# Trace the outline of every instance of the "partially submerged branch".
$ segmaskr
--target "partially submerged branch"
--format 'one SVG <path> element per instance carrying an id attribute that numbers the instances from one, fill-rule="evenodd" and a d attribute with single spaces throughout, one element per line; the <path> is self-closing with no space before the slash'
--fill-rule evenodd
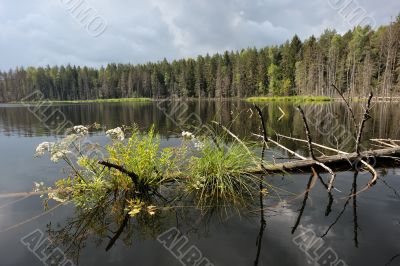
<path id="1" fill-rule="evenodd" d="M 132 182 L 137 185 L 138 183 L 139 176 L 135 173 L 126 169 L 122 166 L 105 161 L 98 161 L 99 164 L 109 168 L 110 169 L 115 169 L 127 175 L 131 178 Z"/>
<path id="2" fill-rule="evenodd" d="M 383 165 L 388 162 L 393 165 L 400 164 L 397 162 L 396 164 L 396 158 L 392 159 L 387 156 L 393 157 L 400 156 L 400 146 L 395 148 L 388 148 L 361 152 L 359 156 L 357 153 L 341 154 L 329 156 L 316 157 L 318 161 L 332 168 L 340 170 L 348 170 L 349 161 L 356 161 L 359 157 L 363 158 L 376 157 L 376 166 Z M 317 161 L 310 159 L 305 158 L 306 159 L 276 164 L 263 165 L 268 172 L 303 172 L 313 166 L 318 166 Z M 300 158 L 304 158 L 303 156 L 299 155 Z"/>
<path id="3" fill-rule="evenodd" d="M 362 120 L 358 128 L 358 132 L 356 140 L 356 151 L 359 155 L 360 153 L 360 144 L 362 136 L 362 135 L 366 121 L 371 118 L 369 114 L 370 110 L 371 101 L 373 96 L 372 91 L 369 95 L 366 105 Z"/>
<path id="4" fill-rule="evenodd" d="M 335 179 L 335 174 L 332 170 L 332 169 L 327 166 L 319 161 L 315 156 L 313 150 L 312 145 L 312 141 L 309 128 L 308 125 L 307 120 L 305 116 L 304 112 L 300 106 L 297 107 L 301 114 L 307 138 L 307 142 L 309 151 L 311 157 L 316 163 L 316 165 L 318 165 L 325 169 L 326 171 L 330 173 L 331 177 L 328 184 L 328 191 L 330 192 L 333 186 L 333 183 Z"/>

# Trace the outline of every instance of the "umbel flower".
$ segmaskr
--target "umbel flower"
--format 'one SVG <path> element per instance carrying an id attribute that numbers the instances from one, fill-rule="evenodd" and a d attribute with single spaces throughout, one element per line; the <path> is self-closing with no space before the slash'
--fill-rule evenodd
<path id="1" fill-rule="evenodd" d="M 195 138 L 194 134 L 191 134 L 193 133 L 187 131 L 183 131 L 182 133 L 182 137 L 185 139 L 187 139 L 191 140 Z"/>
<path id="2" fill-rule="evenodd" d="M 56 162 L 57 162 L 65 156 L 70 153 L 72 152 L 67 149 L 67 146 L 65 142 L 59 143 L 47 142 L 43 142 L 38 145 L 36 149 L 36 153 L 35 156 L 38 157 L 43 156 L 45 152 L 49 152 L 51 155 L 51 161 Z"/>
<path id="3" fill-rule="evenodd" d="M 111 129 L 107 131 L 106 130 L 106 135 L 108 136 L 112 139 L 123 141 L 125 138 L 125 136 L 123 131 L 120 127 L 116 127 L 118 128 Z"/>
<path id="4" fill-rule="evenodd" d="M 88 134 L 88 128 L 82 125 L 77 125 L 79 126 L 74 126 L 73 129 L 77 134 L 79 134 L 83 136 Z"/>
<path id="5" fill-rule="evenodd" d="M 35 155 L 39 157 L 39 156 L 43 156 L 46 151 L 50 152 L 52 148 L 54 145 L 54 143 L 50 142 L 42 142 L 44 143 L 40 143 L 37 147 L 36 149 L 36 153 Z"/>
<path id="6" fill-rule="evenodd" d="M 54 152 L 52 152 L 51 159 L 50 157 L 51 161 L 52 161 L 56 163 L 61 159 L 65 157 L 67 154 L 71 153 L 71 151 L 65 150 L 58 150 Z"/>

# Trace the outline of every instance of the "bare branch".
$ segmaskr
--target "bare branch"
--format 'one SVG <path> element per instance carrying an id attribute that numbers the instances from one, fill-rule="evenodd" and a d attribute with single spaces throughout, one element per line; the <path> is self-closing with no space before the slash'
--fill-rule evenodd
<path id="1" fill-rule="evenodd" d="M 137 185 L 139 177 L 137 174 L 124 168 L 123 166 L 118 165 L 105 161 L 99 161 L 98 163 L 101 165 L 108 167 L 110 169 L 112 168 L 117 170 L 129 176 L 132 180 L 135 185 Z"/>
<path id="2" fill-rule="evenodd" d="M 363 118 L 358 128 L 358 132 L 356 140 L 356 150 L 357 154 L 360 154 L 360 143 L 365 123 L 370 117 L 370 114 L 369 116 L 371 102 L 373 95 L 371 91 L 366 105 L 365 111 L 363 115 Z"/>

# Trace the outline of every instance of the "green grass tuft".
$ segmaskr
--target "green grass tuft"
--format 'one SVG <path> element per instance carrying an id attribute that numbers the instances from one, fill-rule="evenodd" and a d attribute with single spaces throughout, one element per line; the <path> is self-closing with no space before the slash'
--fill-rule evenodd
<path id="1" fill-rule="evenodd" d="M 253 155 L 248 153 L 248 150 L 240 144 L 236 142 L 226 145 L 222 140 L 218 140 L 218 146 L 210 140 L 205 140 L 197 156 L 194 156 L 190 159 L 188 172 L 190 174 L 185 185 L 188 192 L 195 195 L 195 199 L 199 208 L 204 210 L 208 205 L 225 206 L 245 206 L 252 200 L 248 200 L 258 192 L 258 179 L 246 170 L 250 168 L 256 167 Z"/>
<path id="2" fill-rule="evenodd" d="M 247 101 L 252 102 L 271 102 L 278 101 L 283 102 L 281 101 L 292 102 L 327 102 L 333 100 L 329 97 L 325 96 L 276 96 L 272 97 L 251 97 L 246 99 Z"/>

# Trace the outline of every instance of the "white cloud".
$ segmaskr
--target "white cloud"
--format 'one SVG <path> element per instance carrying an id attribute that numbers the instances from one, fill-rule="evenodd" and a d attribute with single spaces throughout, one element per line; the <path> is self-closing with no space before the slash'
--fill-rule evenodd
<path id="1" fill-rule="evenodd" d="M 111 2 L 104 0 L 85 0 L 97 10 L 109 23 L 105 32 L 97 38 L 90 37 L 85 30 L 63 6 L 59 0 L 23 0 L 19 1 L 3 0 L 0 4 L 0 70 L 22 65 L 82 64 L 96 66 L 110 62 L 135 63 L 185 57 L 194 57 L 200 54 L 219 52 L 244 48 L 251 46 L 261 47 L 272 44 L 279 44 L 297 33 L 302 38 L 319 34 L 326 28 L 337 28 L 341 33 L 351 27 L 346 24 L 341 15 L 330 7 L 328 0 L 320 1 L 306 0 L 302 1 L 288 0 L 279 1 L 265 0 L 248 1 L 242 0 L 174 0 L 164 1 L 160 0 L 140 1 L 115 0 Z M 360 1 L 359 5 L 372 14 L 378 24 L 386 23 L 400 11 L 400 1 L 386 1 L 385 5 L 372 0 Z"/>

